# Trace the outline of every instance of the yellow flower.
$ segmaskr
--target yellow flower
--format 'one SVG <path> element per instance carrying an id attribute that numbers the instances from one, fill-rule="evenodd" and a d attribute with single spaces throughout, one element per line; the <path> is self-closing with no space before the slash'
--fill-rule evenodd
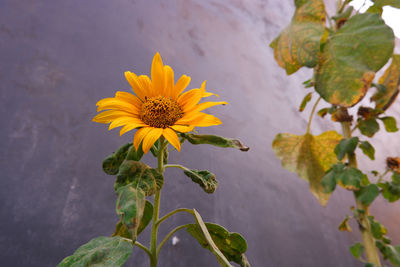
<path id="1" fill-rule="evenodd" d="M 201 88 L 193 89 L 183 93 L 190 81 L 190 77 L 182 75 L 175 85 L 174 78 L 174 73 L 171 67 L 167 65 L 163 65 L 160 55 L 156 53 L 153 59 L 151 70 L 151 79 L 145 75 L 138 76 L 130 71 L 125 72 L 125 76 L 132 88 L 136 96 L 130 93 L 118 91 L 113 98 L 105 98 L 96 103 L 98 112 L 103 111 L 93 118 L 93 121 L 106 124 L 110 123 L 109 130 L 118 127 L 123 126 L 120 130 L 120 135 L 137 128 L 141 128 L 135 134 L 133 143 L 137 150 L 141 143 L 143 151 L 147 153 L 156 141 L 162 136 L 180 152 L 180 142 L 176 132 L 187 132 L 191 131 L 196 127 L 204 127 L 222 124 L 220 120 L 214 116 L 200 112 L 215 105 L 227 104 L 227 102 L 210 102 L 198 103 L 202 98 L 210 96 L 215 94 L 205 91 L 205 80 L 202 84 Z"/>

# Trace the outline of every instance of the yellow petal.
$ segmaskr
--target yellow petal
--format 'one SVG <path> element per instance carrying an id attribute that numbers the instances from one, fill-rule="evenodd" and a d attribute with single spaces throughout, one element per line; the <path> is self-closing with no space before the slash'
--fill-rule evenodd
<path id="1" fill-rule="evenodd" d="M 162 94 L 164 96 L 168 98 L 169 96 L 170 98 L 174 89 L 174 73 L 171 67 L 167 65 L 165 65 L 164 68 L 164 90 Z"/>
<path id="2" fill-rule="evenodd" d="M 160 94 L 163 92 L 164 80 L 164 75 L 163 71 L 164 71 L 162 60 L 160 55 L 157 51 L 153 59 L 151 70 L 151 79 L 153 88 L 153 92 L 156 94 Z"/>
<path id="3" fill-rule="evenodd" d="M 197 103 L 201 100 L 204 89 L 193 89 L 186 92 L 180 96 L 179 97 L 177 101 L 180 106 L 181 107 L 183 112 L 186 112 L 193 108 Z"/>
<path id="4" fill-rule="evenodd" d="M 109 123 L 115 119 L 121 117 L 132 116 L 132 114 L 124 111 L 110 110 L 99 113 L 93 119 L 94 122 L 103 123 Z"/>
<path id="5" fill-rule="evenodd" d="M 181 132 L 183 133 L 192 131 L 195 127 L 193 126 L 178 125 L 175 125 L 171 126 L 172 129 L 176 131 Z"/>
<path id="6" fill-rule="evenodd" d="M 147 153 L 156 141 L 159 139 L 163 132 L 163 129 L 161 128 L 152 128 L 145 136 L 143 140 L 142 148 L 144 153 Z"/>
<path id="7" fill-rule="evenodd" d="M 163 135 L 171 145 L 175 147 L 179 152 L 180 150 L 180 143 L 179 139 L 177 135 L 173 130 L 169 128 L 165 128 L 163 131 Z"/>
<path id="8" fill-rule="evenodd" d="M 182 75 L 175 85 L 174 90 L 171 96 L 172 99 L 175 100 L 177 99 L 180 94 L 184 91 L 189 84 L 191 80 L 190 76 Z"/>
<path id="9" fill-rule="evenodd" d="M 229 103 L 227 102 L 205 102 L 200 104 L 195 106 L 195 107 L 188 111 L 189 112 L 198 112 L 211 107 L 218 105 L 225 105 Z"/>
<path id="10" fill-rule="evenodd" d="M 129 123 L 127 124 L 121 128 L 120 132 L 120 136 L 121 136 L 127 132 L 139 127 L 142 127 L 147 126 L 146 124 L 142 123 Z"/>
<path id="11" fill-rule="evenodd" d="M 199 127 L 204 127 L 222 124 L 222 122 L 216 117 L 212 115 L 207 114 L 200 112 L 198 112 L 198 113 L 192 116 L 185 116 L 177 121 L 175 124 L 180 125 L 189 125 Z"/>
<path id="12" fill-rule="evenodd" d="M 141 100 L 134 95 L 130 93 L 121 91 L 117 91 L 115 95 L 115 98 L 118 99 L 125 100 L 123 101 L 128 102 L 135 106 L 139 109 L 141 108 L 142 102 Z"/>
<path id="13" fill-rule="evenodd" d="M 109 126 L 109 130 L 111 130 L 118 127 L 128 124 L 133 124 L 137 125 L 137 127 L 141 126 L 145 126 L 147 125 L 138 118 L 132 117 L 121 117 L 112 121 L 110 125 Z"/>
<path id="14" fill-rule="evenodd" d="M 152 127 L 143 127 L 136 132 L 134 137 L 134 141 L 133 141 L 135 149 L 138 150 L 139 146 L 143 139 L 148 133 L 149 132 L 154 128 Z"/>
<path id="15" fill-rule="evenodd" d="M 107 98 L 99 101 L 96 105 L 98 106 L 97 111 L 98 112 L 109 109 L 121 110 L 133 114 L 138 114 L 139 112 L 139 108 L 134 105 L 123 100 L 114 98 Z"/>
<path id="16" fill-rule="evenodd" d="M 139 79 L 142 85 L 143 90 L 145 91 L 145 95 L 148 97 L 152 97 L 156 95 L 155 94 L 153 90 L 152 85 L 150 78 L 146 75 L 141 75 L 140 74 Z"/>
<path id="17" fill-rule="evenodd" d="M 129 71 L 125 71 L 125 76 L 127 80 L 131 86 L 136 95 L 143 101 L 145 100 L 146 92 L 146 91 L 141 82 L 137 76 L 137 75 Z"/>
<path id="18" fill-rule="evenodd" d="M 207 81 L 206 80 L 202 83 L 201 88 L 204 89 L 204 93 L 203 93 L 202 97 L 208 97 L 214 95 L 217 97 L 219 97 L 219 95 L 209 92 L 206 92 L 205 90 L 205 86 Z"/>

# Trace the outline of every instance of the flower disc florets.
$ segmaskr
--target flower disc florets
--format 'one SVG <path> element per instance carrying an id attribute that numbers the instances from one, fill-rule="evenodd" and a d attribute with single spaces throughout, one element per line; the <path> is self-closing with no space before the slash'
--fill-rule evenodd
<path id="1" fill-rule="evenodd" d="M 157 97 L 146 98 L 146 100 L 143 104 L 139 115 L 140 119 L 145 123 L 150 126 L 158 128 L 166 128 L 173 125 L 178 119 L 182 118 L 184 113 L 179 105 L 174 101 L 168 98 L 161 96 L 155 96 Z"/>

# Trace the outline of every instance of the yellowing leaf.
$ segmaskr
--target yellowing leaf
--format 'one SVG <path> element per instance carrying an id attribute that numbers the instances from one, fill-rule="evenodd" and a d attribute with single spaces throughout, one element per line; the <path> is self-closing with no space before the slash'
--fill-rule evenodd
<path id="1" fill-rule="evenodd" d="M 375 108 L 385 110 L 393 103 L 397 96 L 400 90 L 400 55 L 393 55 L 391 65 L 387 68 L 385 72 L 379 80 L 379 84 L 384 85 L 387 90 L 381 91 L 383 90 L 378 90 L 370 99 L 376 103 Z"/>
<path id="2" fill-rule="evenodd" d="M 337 160 L 334 151 L 335 146 L 339 143 L 342 138 L 342 136 L 335 131 L 327 131 L 318 136 L 307 134 L 300 136 L 285 133 L 283 134 L 278 134 L 272 144 L 275 154 L 282 161 L 282 166 L 290 171 L 297 173 L 301 178 L 309 182 L 311 191 L 318 200 L 321 205 L 325 206 L 329 199 L 331 193 L 325 193 L 321 180 L 325 173 Z"/>
<path id="3" fill-rule="evenodd" d="M 323 48 L 320 60 L 315 71 L 315 89 L 324 99 L 332 104 L 347 107 L 351 107 L 360 101 L 365 95 L 369 87 L 375 76 L 375 72 L 385 65 L 393 53 L 394 43 L 394 35 L 392 31 L 377 14 L 363 13 L 352 17 L 336 32 L 331 35 Z"/>
<path id="4" fill-rule="evenodd" d="M 296 10 L 291 22 L 274 41 L 270 45 L 274 50 L 274 56 L 279 65 L 286 70 L 287 74 L 291 74 L 295 72 L 303 66 L 309 67 L 313 67 L 317 64 L 320 44 L 320 40 L 324 32 L 325 18 L 325 11 L 324 2 L 321 0 L 295 0 Z"/>

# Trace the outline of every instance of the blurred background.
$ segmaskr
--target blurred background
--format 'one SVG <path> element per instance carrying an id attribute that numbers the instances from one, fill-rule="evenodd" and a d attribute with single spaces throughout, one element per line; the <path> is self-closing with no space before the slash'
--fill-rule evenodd
<path id="1" fill-rule="evenodd" d="M 207 169 L 216 174 L 220 186 L 213 195 L 207 194 L 178 170 L 167 169 L 160 215 L 179 207 L 196 208 L 205 220 L 223 225 L 230 231 L 241 233 L 248 241 L 247 256 L 252 266 L 347 266 L 361 266 L 347 250 L 350 245 L 361 240 L 355 224 L 353 233 L 338 232 L 337 227 L 354 203 L 353 195 L 340 189 L 333 194 L 326 208 L 322 207 L 309 191 L 307 183 L 282 168 L 270 147 L 275 135 L 283 131 L 301 135 L 305 132 L 311 104 L 301 115 L 296 111 L 306 91 L 300 84 L 312 76 L 310 69 L 302 69 L 290 77 L 278 66 L 268 45 L 290 21 L 294 8 L 293 0 L 228 0 L 224 1 L 200 0 L 153 1 L 137 0 L 58 1 L 50 0 L 1 0 L 0 5 L 0 163 L 1 176 L 0 197 L 0 266 L 32 267 L 55 266 L 65 257 L 70 255 L 81 245 L 98 236 L 111 235 L 118 220 L 115 210 L 114 177 L 102 173 L 101 164 L 103 159 L 121 145 L 132 140 L 133 132 L 120 137 L 117 130 L 109 132 L 107 126 L 90 121 L 96 114 L 95 103 L 101 98 L 112 97 L 117 90 L 131 91 L 123 74 L 126 70 L 149 75 L 151 62 L 156 51 L 160 52 L 165 64 L 172 66 L 177 77 L 185 73 L 193 78 L 189 88 L 200 87 L 202 80 L 208 80 L 206 89 L 219 95 L 230 104 L 208 110 L 223 120 L 223 126 L 199 128 L 199 132 L 238 138 L 252 149 L 246 153 L 237 150 L 185 144 L 181 152 L 170 153 L 170 163 L 180 163 L 193 169 Z M 179 241 L 175 246 L 169 241 L 160 254 L 160 267 L 186 267 L 219 266 L 212 253 L 203 249 L 187 232 L 183 231 L 176 234 Z M 376 148 L 376 161 L 372 163 L 363 155 L 359 156 L 361 168 L 368 170 L 385 168 L 385 156 L 400 156 L 399 133 L 380 132 L 371 142 Z M 386 226 L 395 244 L 400 243 L 400 203 L 390 204 L 380 197 L 372 207 L 372 214 Z M 164 235 L 177 225 L 192 222 L 192 217 L 179 213 L 161 226 L 160 235 Z M 126 266 L 149 266 L 147 254 L 136 248 Z M 311 132 L 317 135 L 336 126 L 329 120 L 315 117 Z M 400 104 L 398 99 L 387 113 L 400 119 Z M 149 243 L 149 229 L 138 238 L 142 243 Z M 144 161 L 154 166 L 155 160 L 147 154 Z M 327 1 L 329 8 L 333 9 L 334 1 Z"/>

